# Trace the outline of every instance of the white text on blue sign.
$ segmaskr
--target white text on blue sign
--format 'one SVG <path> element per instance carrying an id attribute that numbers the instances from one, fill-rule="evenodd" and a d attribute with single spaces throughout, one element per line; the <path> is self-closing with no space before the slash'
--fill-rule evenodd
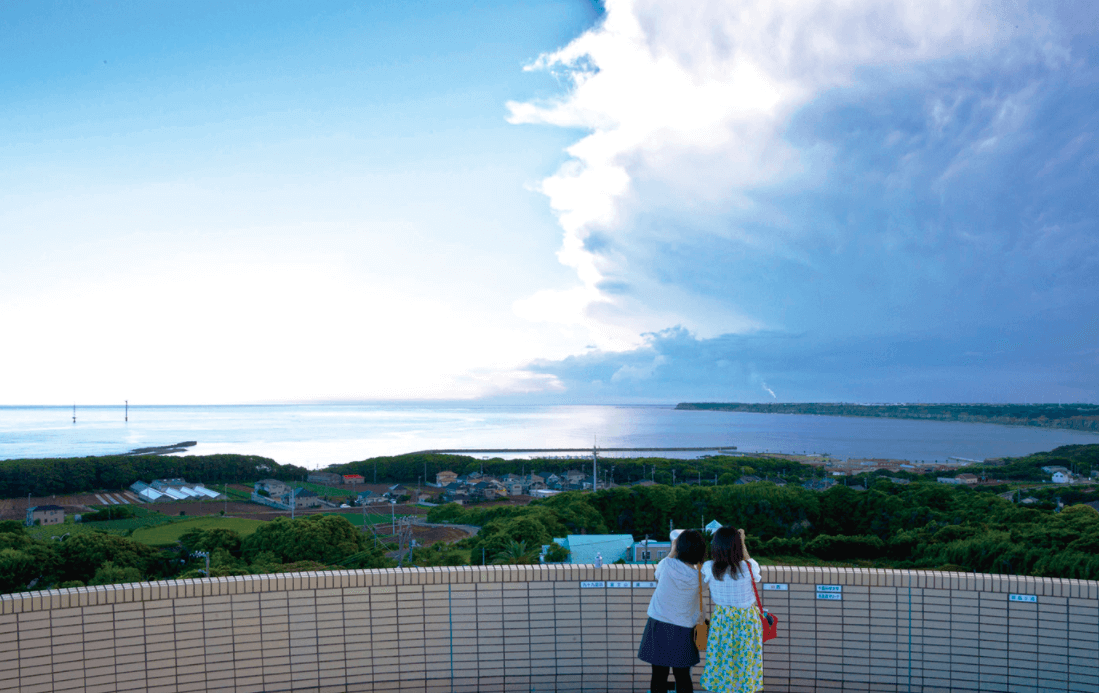
<path id="1" fill-rule="evenodd" d="M 657 583 L 654 581 L 633 581 L 633 588 L 655 588 Z"/>
<path id="2" fill-rule="evenodd" d="M 1009 597 L 1009 601 L 1019 602 L 1036 603 L 1037 599 L 1036 595 L 1010 594 Z"/>
<path id="3" fill-rule="evenodd" d="M 630 588 L 632 583 L 628 581 L 607 581 L 607 588 Z"/>
<path id="4" fill-rule="evenodd" d="M 789 591 L 788 583 L 765 583 L 761 586 L 763 590 L 776 591 Z"/>

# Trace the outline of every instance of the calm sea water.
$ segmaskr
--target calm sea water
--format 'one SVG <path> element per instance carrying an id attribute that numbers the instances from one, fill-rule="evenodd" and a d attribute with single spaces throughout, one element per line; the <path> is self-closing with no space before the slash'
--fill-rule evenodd
<path id="1" fill-rule="evenodd" d="M 1023 455 L 1073 443 L 1099 443 L 1099 434 L 982 424 L 721 412 L 676 411 L 670 406 L 489 406 L 466 404 L 350 404 L 342 405 L 176 406 L 130 407 L 128 423 L 123 420 L 123 407 L 78 407 L 76 424 L 71 423 L 71 407 L 0 407 L 0 459 L 95 455 L 125 452 L 133 448 L 196 440 L 193 454 L 230 453 L 256 454 L 312 468 L 375 456 L 441 448 L 509 448 L 591 446 L 597 436 L 600 447 L 692 447 L 734 445 L 746 452 L 828 453 L 837 457 L 882 457 L 913 460 L 944 460 L 950 456 L 972 459 Z"/>

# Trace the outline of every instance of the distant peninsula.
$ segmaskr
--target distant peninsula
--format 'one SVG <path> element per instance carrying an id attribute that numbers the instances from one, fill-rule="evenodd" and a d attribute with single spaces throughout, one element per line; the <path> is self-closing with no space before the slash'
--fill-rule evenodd
<path id="1" fill-rule="evenodd" d="M 910 419 L 980 423 L 1067 429 L 1099 432 L 1099 404 L 1068 404 L 1062 405 L 1040 404 L 862 404 L 837 403 L 678 403 L 676 410 L 696 410 L 783 414 Z"/>

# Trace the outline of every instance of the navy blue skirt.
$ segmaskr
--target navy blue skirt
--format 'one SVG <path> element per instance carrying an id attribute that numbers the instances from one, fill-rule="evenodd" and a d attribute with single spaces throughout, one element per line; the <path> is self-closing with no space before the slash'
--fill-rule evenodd
<path id="1" fill-rule="evenodd" d="M 676 668 L 686 668 L 700 663 L 700 654 L 693 642 L 692 629 L 663 622 L 650 617 L 645 626 L 638 652 L 639 659 L 652 665 Z"/>

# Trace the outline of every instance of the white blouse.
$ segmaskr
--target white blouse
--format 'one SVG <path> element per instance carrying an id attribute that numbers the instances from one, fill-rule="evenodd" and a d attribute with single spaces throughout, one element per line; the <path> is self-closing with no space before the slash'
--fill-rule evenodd
<path id="1" fill-rule="evenodd" d="M 711 600 L 714 605 L 729 606 L 743 608 L 753 607 L 756 603 L 755 592 L 748 576 L 751 570 L 751 580 L 758 582 L 762 581 L 759 564 L 753 559 L 741 562 L 739 571 L 734 577 L 729 570 L 721 580 L 715 579 L 712 571 L 713 567 L 713 561 L 707 561 L 703 564 L 702 571 L 703 580 L 709 585 Z"/>
<path id="2" fill-rule="evenodd" d="M 699 575 L 696 566 L 685 564 L 676 558 L 666 557 L 656 565 L 655 576 L 658 585 L 652 596 L 647 612 L 649 617 L 662 622 L 689 628 L 696 624 L 700 615 L 699 604 Z"/>

